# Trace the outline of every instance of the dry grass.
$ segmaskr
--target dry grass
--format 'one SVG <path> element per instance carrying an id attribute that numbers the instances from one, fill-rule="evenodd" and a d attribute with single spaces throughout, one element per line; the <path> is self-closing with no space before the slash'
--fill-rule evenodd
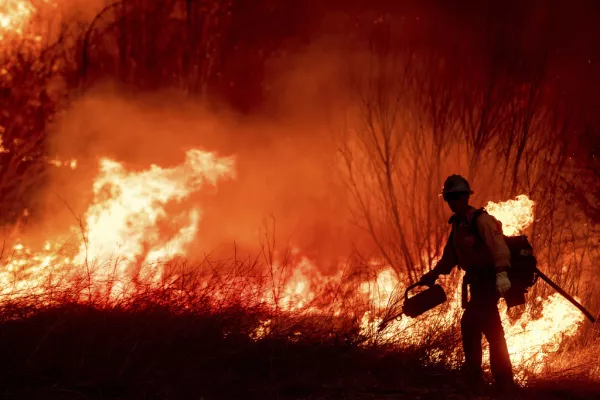
<path id="1" fill-rule="evenodd" d="M 0 329 L 0 354 L 4 355 L 0 368 L 4 398 L 133 398 L 138 399 L 241 398 L 399 398 L 461 396 L 468 398 L 475 395 L 472 389 L 461 385 L 456 366 L 460 351 L 460 335 L 456 321 L 450 323 L 435 312 L 387 338 L 364 336 L 360 329 L 362 313 L 376 308 L 359 296 L 357 277 L 371 276 L 366 272 L 348 274 L 324 287 L 303 310 L 290 310 L 273 305 L 275 295 L 285 305 L 288 295 L 284 280 L 272 279 L 285 274 L 292 265 L 271 266 L 257 258 L 245 261 L 205 262 L 192 268 L 179 260 L 166 268 L 171 271 L 164 285 L 152 286 L 133 280 L 136 289 L 107 302 L 105 294 L 114 281 L 86 288 L 86 276 L 73 277 L 80 285 L 45 288 L 46 293 L 53 293 L 52 302 L 45 296 L 23 297 L 2 303 Z M 589 398 L 600 391 L 584 370 L 554 363 L 545 375 L 535 377 L 524 390 L 524 398 Z M 565 355 L 588 352 L 579 367 L 592 360 L 598 349 L 590 339 L 566 342 Z M 407 334 L 418 336 L 418 340 L 407 341 Z M 310 311 L 312 306 L 320 306 L 321 313 Z"/>
<path id="2" fill-rule="evenodd" d="M 293 325 L 293 329 L 269 335 L 260 340 L 253 340 L 250 336 L 261 320 L 268 316 L 257 310 L 244 310 L 233 307 L 216 312 L 174 312 L 160 305 L 145 303 L 129 309 L 117 307 L 103 310 L 83 305 L 67 304 L 38 311 L 25 318 L 2 322 L 0 326 L 0 343 L 3 398 L 119 398 L 123 399 L 258 398 L 411 398 L 418 395 L 425 399 L 452 396 L 467 398 L 476 394 L 472 389 L 460 385 L 457 373 L 442 366 L 426 362 L 429 342 L 420 347 L 356 346 L 353 333 L 314 331 L 311 323 Z M 536 380 L 524 392 L 524 398 L 592 398 L 600 393 L 597 384 L 576 376 Z"/>
<path id="3" fill-rule="evenodd" d="M 361 391 L 365 388 L 427 380 L 428 374 L 434 373 L 435 369 L 421 367 L 417 354 L 408 352 L 391 352 L 376 348 L 362 349 L 336 337 L 325 339 L 311 335 L 295 337 L 293 342 L 284 337 L 271 336 L 255 342 L 249 336 L 261 315 L 237 309 L 224 310 L 220 313 L 176 315 L 158 306 L 141 308 L 135 311 L 122 309 L 101 310 L 75 304 L 46 310 L 23 320 L 6 322 L 1 325 L 4 390 L 6 395 L 19 397 L 35 393 L 49 397 L 70 392 L 93 398 L 186 398 L 192 396 L 211 398 L 270 397 L 279 396 L 293 398 L 319 393 L 334 393 L 339 390 Z"/>

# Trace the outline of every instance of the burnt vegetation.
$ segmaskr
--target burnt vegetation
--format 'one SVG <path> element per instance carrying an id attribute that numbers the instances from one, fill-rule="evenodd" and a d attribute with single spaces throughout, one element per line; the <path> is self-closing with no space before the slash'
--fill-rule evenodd
<path id="1" fill-rule="evenodd" d="M 434 265 L 447 235 L 446 213 L 436 194 L 447 172 L 459 167 L 478 188 L 477 201 L 508 199 L 524 193 L 536 202 L 536 218 L 528 233 L 545 272 L 597 314 L 600 307 L 597 266 L 600 212 L 599 121 L 598 29 L 593 22 L 600 12 L 594 1 L 553 7 L 535 1 L 526 6 L 488 2 L 450 7 L 442 0 L 423 7 L 415 2 L 361 2 L 200 0 L 121 0 L 102 8 L 91 22 L 62 24 L 60 33 L 40 42 L 23 41 L 0 53 L 0 200 L 2 225 L 35 224 L 39 207 L 36 195 L 47 183 L 52 155 L 48 142 L 53 120 L 95 85 L 109 81 L 127 92 L 140 94 L 175 88 L 210 104 L 224 104 L 244 115 L 267 114 L 268 63 L 308 49 L 322 36 L 345 36 L 345 51 L 360 49 L 361 59 L 339 71 L 350 101 L 347 124 L 334 132 L 341 177 L 353 200 L 353 221 L 367 233 L 381 255 L 408 284 Z M 428 316 L 418 345 L 395 346 L 377 336 L 366 337 L 360 330 L 361 316 L 370 308 L 356 295 L 362 282 L 376 275 L 366 261 L 354 253 L 338 286 L 327 286 L 312 302 L 322 311 L 318 318 L 309 313 L 267 306 L 265 298 L 277 304 L 286 296 L 284 282 L 294 264 L 274 265 L 271 245 L 265 245 L 255 259 L 218 261 L 208 259 L 178 276 L 178 263 L 164 267 L 177 275 L 157 291 L 138 283 L 134 295 L 111 302 L 103 291 L 93 292 L 85 273 L 66 282 L 47 281 L 44 293 L 2 301 L 0 322 L 1 392 L 5 398 L 133 398 L 137 399 L 240 398 L 432 398 L 475 396 L 472 389 L 458 384 L 459 326 Z M 564 341 L 559 351 L 579 359 L 567 368 L 528 376 L 523 398 L 597 398 L 600 387 L 588 376 L 597 371 L 598 326 L 585 325 L 578 336 Z M 538 283 L 529 298 L 547 297 L 552 291 Z M 3 252 L 3 262 L 11 259 L 10 251 Z"/>

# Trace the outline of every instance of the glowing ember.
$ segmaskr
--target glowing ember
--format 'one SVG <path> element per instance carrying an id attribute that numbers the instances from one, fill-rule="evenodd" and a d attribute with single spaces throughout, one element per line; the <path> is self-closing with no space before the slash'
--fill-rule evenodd
<path id="1" fill-rule="evenodd" d="M 1 133 L 0 136 L 0 153 L 6 153 L 10 152 L 3 146 L 3 138 Z M 0 132 L 4 131 L 3 130 L 2 126 L 1 128 L 0 126 Z M 1 75 L 1 70 L 0 73 Z"/>
<path id="2" fill-rule="evenodd" d="M 253 340 L 257 340 L 257 341 L 264 338 L 269 334 L 271 330 L 272 321 L 270 318 L 269 320 L 261 321 L 259 322 L 259 326 L 252 332 L 250 336 Z"/>
<path id="3" fill-rule="evenodd" d="M 510 200 L 500 203 L 489 202 L 485 208 L 489 214 L 493 216 L 503 223 L 503 233 L 508 236 L 515 236 L 523 233 L 528 226 L 533 222 L 534 214 L 533 208 L 534 206 L 534 202 L 524 195 L 520 195 L 514 200 Z"/>
<path id="4" fill-rule="evenodd" d="M 57 167 L 67 167 L 73 170 L 77 168 L 77 160 L 75 159 L 67 160 L 63 161 L 57 158 L 53 159 L 48 160 L 48 163 Z"/>

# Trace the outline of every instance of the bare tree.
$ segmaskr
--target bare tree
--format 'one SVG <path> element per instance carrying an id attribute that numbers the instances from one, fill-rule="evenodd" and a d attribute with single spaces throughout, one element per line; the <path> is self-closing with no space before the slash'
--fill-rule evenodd
<path id="1" fill-rule="evenodd" d="M 0 151 L 0 202 L 2 209 L 0 223 L 5 224 L 13 223 L 22 217 L 25 210 L 34 213 L 32 207 L 35 203 L 37 191 L 46 183 L 46 172 L 50 159 L 46 141 L 48 134 L 47 128 L 54 114 L 63 101 L 63 96 L 50 90 L 50 83 L 65 73 L 66 66 L 62 59 L 63 38 L 61 35 L 55 43 L 39 43 L 24 39 L 2 49 L 0 55 L 0 136 L 1 140 Z"/>
<path id="2" fill-rule="evenodd" d="M 348 130 L 340 149 L 348 185 L 356 204 L 356 219 L 371 236 L 385 258 L 401 277 L 414 281 L 436 261 L 448 233 L 439 194 L 446 161 L 451 156 L 452 146 L 456 142 L 458 122 L 454 115 L 455 99 L 452 77 L 455 71 L 441 55 L 421 54 L 409 46 L 401 47 L 394 42 L 389 26 L 382 22 L 370 44 L 367 66 L 354 76 L 352 88 L 357 100 L 359 120 Z"/>
<path id="3" fill-rule="evenodd" d="M 82 82 L 93 82 L 99 78 L 116 78 L 122 83 L 142 89 L 153 89 L 164 86 L 180 87 L 195 95 L 205 95 L 208 82 L 214 77 L 228 26 L 231 2 L 227 0 L 212 1 L 170 0 L 151 1 L 145 0 L 119 0 L 101 10 L 88 27 L 83 39 L 80 66 Z"/>
<path id="4" fill-rule="evenodd" d="M 490 65 L 491 60 L 467 52 L 459 57 L 474 60 L 471 67 L 465 69 L 451 62 L 442 54 L 397 42 L 389 26 L 381 24 L 368 50 L 368 62 L 360 67 L 352 82 L 357 101 L 352 113 L 358 118 L 348 123 L 340 144 L 340 151 L 346 181 L 355 201 L 355 218 L 373 239 L 383 256 L 402 278 L 414 282 L 422 271 L 436 263 L 450 230 L 445 221 L 447 213 L 438 195 L 444 177 L 464 160 L 469 178 L 483 182 L 480 198 L 509 199 L 524 193 L 536 202 L 535 220 L 528 232 L 542 266 L 548 274 L 577 293 L 582 289 L 581 278 L 590 257 L 592 230 L 581 224 L 582 213 L 564 197 L 569 190 L 564 183 L 574 179 L 570 157 L 572 120 L 566 118 L 564 109 L 547 97 L 547 60 L 542 51 L 534 66 L 529 65 L 524 73 L 513 69 L 522 67 Z M 537 285 L 534 294 L 546 295 L 550 292 L 545 285 Z"/>

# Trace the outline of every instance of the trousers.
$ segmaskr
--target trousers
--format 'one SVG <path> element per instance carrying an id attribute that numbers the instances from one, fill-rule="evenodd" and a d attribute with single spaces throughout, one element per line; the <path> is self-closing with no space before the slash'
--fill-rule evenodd
<path id="1" fill-rule="evenodd" d="M 504 384 L 509 384 L 513 382 L 513 373 L 504 332 L 497 305 L 499 298 L 496 292 L 495 284 L 479 284 L 477 285 L 470 285 L 471 295 L 461 319 L 461 329 L 463 346 L 465 358 L 464 369 L 473 377 L 480 378 L 482 361 L 482 336 L 485 336 L 489 344 L 491 372 L 495 383 Z"/>

